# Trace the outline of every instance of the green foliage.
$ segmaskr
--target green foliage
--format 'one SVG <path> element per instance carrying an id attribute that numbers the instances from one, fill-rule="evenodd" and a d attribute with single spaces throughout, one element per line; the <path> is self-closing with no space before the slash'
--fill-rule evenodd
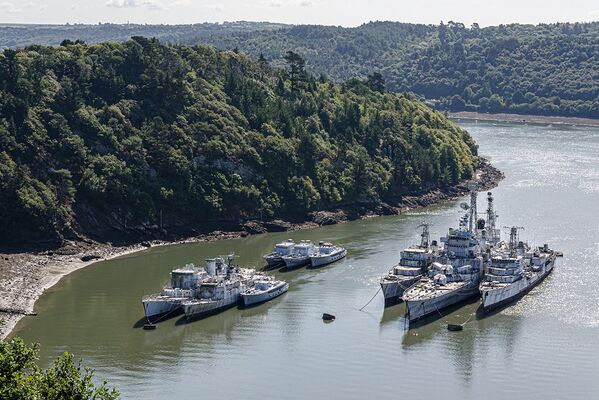
<path id="1" fill-rule="evenodd" d="M 128 42 L 93 44 L 69 41 L 58 47 L 33 46 L 18 52 L 7 50 L 0 57 L 0 93 L 0 216 L 5 225 L 0 240 L 32 240 L 57 237 L 76 229 L 88 232 L 109 227 L 116 222 L 123 226 L 189 224 L 208 221 L 229 221 L 294 214 L 304 215 L 307 211 L 357 202 L 370 202 L 449 185 L 471 175 L 477 162 L 476 146 L 469 134 L 419 101 L 385 91 L 383 76 L 374 72 L 366 81 L 352 80 L 339 87 L 323 77 L 317 80 L 303 69 L 303 59 L 298 53 L 288 52 L 289 72 L 271 67 L 266 62 L 232 52 L 221 52 L 205 46 L 171 46 L 137 36 Z"/>
<path id="2" fill-rule="evenodd" d="M 184 42 L 211 44 L 223 49 L 235 47 L 252 55 L 262 54 L 275 65 L 282 65 L 281 55 L 290 49 L 305 58 L 307 71 L 316 74 L 324 74 L 339 82 L 380 72 L 389 90 L 413 93 L 440 109 L 588 117 L 599 118 L 599 23 L 567 23 L 531 25 L 512 24 L 481 28 L 476 23 L 469 28 L 451 21 L 438 26 L 383 22 L 368 23 L 356 28 L 320 26 L 293 26 L 244 32 L 224 31 L 202 34 Z"/>
<path id="3" fill-rule="evenodd" d="M 119 393 L 114 389 L 108 389 L 106 381 L 97 387 L 92 383 L 93 371 L 81 366 L 80 362 L 76 362 L 71 354 L 66 353 L 56 359 L 53 366 L 44 371 L 36 365 L 38 346 L 34 345 L 29 347 L 20 338 L 15 338 L 8 341 L 0 341 L 0 398 L 7 400 L 36 399 L 55 400 L 67 399 L 96 400 L 119 399 Z"/>

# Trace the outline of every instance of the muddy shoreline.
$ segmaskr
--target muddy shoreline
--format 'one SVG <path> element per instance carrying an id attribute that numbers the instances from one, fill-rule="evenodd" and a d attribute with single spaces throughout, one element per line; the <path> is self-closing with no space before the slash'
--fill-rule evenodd
<path id="1" fill-rule="evenodd" d="M 599 119 L 575 117 L 552 116 L 532 115 L 498 113 L 496 114 L 465 111 L 459 112 L 450 112 L 448 116 L 453 119 L 463 119 L 487 121 L 506 122 L 514 122 L 527 123 L 544 124 L 569 125 L 590 126 L 599 127 Z"/>
<path id="2" fill-rule="evenodd" d="M 194 243 L 236 238 L 268 232 L 294 231 L 384 215 L 398 215 L 409 210 L 431 206 L 460 197 L 468 193 L 468 187 L 472 180 L 467 180 L 445 190 L 438 189 L 416 196 L 404 196 L 398 201 L 356 204 L 329 211 L 319 211 L 310 213 L 303 222 L 292 222 L 280 220 L 266 221 L 248 221 L 240 225 L 238 230 L 224 231 L 213 231 L 209 233 L 175 240 L 154 240 L 119 246 L 87 240 L 83 241 L 68 241 L 60 249 L 40 250 L 23 249 L 0 253 L 0 333 L 0 339 L 7 337 L 22 317 L 32 318 L 34 304 L 44 291 L 59 282 L 62 277 L 96 262 L 110 259 L 140 251 L 150 247 L 187 243 Z M 474 179 L 478 183 L 480 191 L 488 190 L 496 186 L 503 178 L 503 174 L 483 159 Z"/>

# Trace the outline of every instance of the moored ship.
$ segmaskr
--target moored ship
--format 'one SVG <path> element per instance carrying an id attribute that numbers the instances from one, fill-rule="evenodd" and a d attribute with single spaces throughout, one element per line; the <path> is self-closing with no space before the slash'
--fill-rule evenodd
<path id="1" fill-rule="evenodd" d="M 273 268 L 278 266 L 282 266 L 284 263 L 283 257 L 293 253 L 295 242 L 291 239 L 287 239 L 286 241 L 276 244 L 274 248 L 273 252 L 265 255 L 263 257 L 267 263 L 268 267 Z"/>
<path id="2" fill-rule="evenodd" d="M 197 289 L 194 297 L 183 300 L 181 304 L 184 313 L 187 320 L 198 319 L 223 311 L 239 304 L 241 292 L 252 286 L 255 281 L 265 276 L 264 274 L 258 273 L 253 269 L 247 269 L 238 267 L 233 265 L 234 255 L 230 255 L 225 266 L 217 271 L 208 271 L 208 275 L 201 283 Z"/>
<path id="3" fill-rule="evenodd" d="M 312 267 L 318 267 L 327 265 L 337 261 L 345 257 L 347 253 L 346 249 L 340 246 L 337 246 L 330 243 L 320 242 L 317 248 L 315 253 L 310 256 L 310 262 Z"/>
<path id="4" fill-rule="evenodd" d="M 149 323 L 169 315 L 173 315 L 181 311 L 181 301 L 191 298 L 195 295 L 195 290 L 199 284 L 207 275 L 207 271 L 203 269 L 198 268 L 193 264 L 188 264 L 183 268 L 175 269 L 170 274 L 171 279 L 168 285 L 164 287 L 160 294 L 145 296 L 142 301 L 145 316 Z"/>
<path id="5" fill-rule="evenodd" d="M 478 288 L 480 282 L 483 266 L 483 250 L 486 246 L 485 242 L 480 239 L 477 226 L 476 199 L 477 193 L 472 189 L 470 205 L 463 206 L 470 211 L 460 219 L 459 229 L 450 229 L 448 235 L 440 240 L 445 244 L 442 254 L 436 257 L 436 262 L 429 268 L 427 276 L 422 278 L 406 291 L 403 295 L 403 300 L 406 304 L 406 317 L 410 322 L 418 320 L 433 314 L 441 314 L 442 309 L 458 304 L 480 294 Z"/>
<path id="6" fill-rule="evenodd" d="M 287 292 L 289 286 L 287 282 L 273 278 L 272 277 L 265 276 L 255 281 L 253 287 L 244 290 L 241 294 L 242 301 L 244 306 L 251 306 L 265 302 L 275 298 Z"/>
<path id="7" fill-rule="evenodd" d="M 485 279 L 480 285 L 480 289 L 484 311 L 489 312 L 495 309 L 508 304 L 522 297 L 545 279 L 552 272 L 556 258 L 556 252 L 550 249 L 547 245 L 531 250 L 523 243 L 518 241 L 517 234 L 519 227 L 511 227 L 510 234 L 509 250 L 504 250 L 492 257 L 491 264 L 486 272 Z"/>
<path id="8" fill-rule="evenodd" d="M 433 257 L 435 245 L 429 247 L 429 240 L 430 238 L 427 224 L 422 224 L 423 231 L 421 234 L 421 240 L 420 245 L 412 246 L 401 251 L 399 263 L 390 270 L 387 275 L 381 277 L 381 289 L 383 293 L 386 307 L 395 304 L 400 301 L 403 294 L 410 286 L 419 281 L 433 261 Z"/>
<path id="9" fill-rule="evenodd" d="M 292 253 L 284 256 L 282 258 L 284 262 L 287 270 L 299 267 L 310 264 L 311 260 L 310 257 L 314 255 L 317 251 L 317 250 L 313 243 L 307 240 L 302 240 L 301 242 L 295 245 Z"/>

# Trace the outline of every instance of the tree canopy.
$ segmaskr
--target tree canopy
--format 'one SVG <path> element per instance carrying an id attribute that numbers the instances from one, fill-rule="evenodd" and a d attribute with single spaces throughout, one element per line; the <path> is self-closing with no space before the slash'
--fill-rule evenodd
<path id="1" fill-rule="evenodd" d="M 77 399 L 82 400 L 111 400 L 119 398 L 119 393 L 114 389 L 108 389 L 106 381 L 97 387 L 92 383 L 93 371 L 82 366 L 80 362 L 75 361 L 73 355 L 66 353 L 56 359 L 52 367 L 44 370 L 37 366 L 36 362 L 38 358 L 38 345 L 28 346 L 19 338 L 14 338 L 6 341 L 0 341 L 0 399 L 7 400 L 40 399 L 49 400 Z"/>
<path id="2" fill-rule="evenodd" d="M 136 37 L 127 42 L 91 44 L 70 41 L 56 47 L 30 46 L 23 50 L 5 50 L 0 56 L 0 218 L 4 224 L 0 241 L 55 239 L 84 232 L 90 234 L 116 227 L 132 230 L 161 225 L 169 227 L 208 221 L 232 221 L 288 215 L 303 215 L 310 210 L 360 202 L 374 202 L 387 198 L 455 184 L 458 180 L 471 176 L 478 160 L 476 144 L 467 132 L 410 96 L 385 92 L 382 78 L 353 79 L 340 86 L 323 77 L 318 79 L 304 72 L 301 55 L 293 53 L 288 71 L 274 68 L 264 61 L 204 46 L 165 45 L 154 39 Z"/>

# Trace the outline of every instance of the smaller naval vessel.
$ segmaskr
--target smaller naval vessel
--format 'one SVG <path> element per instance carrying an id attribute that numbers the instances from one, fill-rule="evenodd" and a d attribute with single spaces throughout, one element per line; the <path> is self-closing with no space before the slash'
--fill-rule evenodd
<path id="1" fill-rule="evenodd" d="M 480 289 L 484 311 L 488 312 L 519 299 L 544 280 L 552 271 L 558 254 L 546 245 L 532 250 L 524 243 L 518 240 L 518 230 L 522 227 L 511 227 L 509 245 L 501 247 L 491 259 L 491 263 L 486 272 L 485 279 L 480 285 Z"/>
<path id="2" fill-rule="evenodd" d="M 282 256 L 282 258 L 288 270 L 310 264 L 312 255 L 316 254 L 317 250 L 313 243 L 308 240 L 302 240 L 299 244 L 295 244 L 293 251 L 290 254 Z"/>
<path id="3" fill-rule="evenodd" d="M 244 306 L 250 306 L 265 302 L 275 298 L 287 292 L 289 286 L 287 282 L 273 278 L 275 277 L 263 276 L 262 277 L 254 281 L 254 285 L 241 292 L 241 296 Z"/>
<path id="4" fill-rule="evenodd" d="M 383 293 L 385 301 L 385 306 L 389 306 L 395 304 L 400 301 L 403 294 L 410 286 L 419 281 L 422 276 L 426 273 L 427 269 L 432 263 L 434 251 L 436 247 L 436 243 L 429 247 L 429 226 L 426 224 L 421 224 L 422 230 L 420 244 L 407 248 L 400 252 L 400 262 L 390 270 L 387 275 L 383 276 L 381 280 L 381 289 Z"/>
<path id="5" fill-rule="evenodd" d="M 283 257 L 289 255 L 294 252 L 295 242 L 291 239 L 287 239 L 286 241 L 276 244 L 274 248 L 274 251 L 263 256 L 267 263 L 267 267 L 274 268 L 280 266 L 284 264 Z"/>
<path id="6" fill-rule="evenodd" d="M 230 255 L 225 266 L 220 270 L 216 270 L 216 265 L 211 263 L 208 267 L 208 276 L 202 280 L 193 297 L 181 301 L 181 306 L 187 320 L 198 319 L 220 312 L 237 305 L 240 300 L 241 293 L 247 289 L 253 287 L 254 282 L 264 277 L 265 275 L 257 272 L 253 269 L 246 269 L 235 266 L 232 263 L 235 255 Z"/>
<path id="7" fill-rule="evenodd" d="M 345 257 L 347 253 L 345 248 L 331 244 L 331 243 L 320 242 L 318 247 L 315 253 L 310 256 L 310 262 L 313 267 L 318 267 L 327 265 L 339 260 Z"/>
<path id="8" fill-rule="evenodd" d="M 194 297 L 196 289 L 202 280 L 206 278 L 208 274 L 205 269 L 198 268 L 193 264 L 187 264 L 185 267 L 173 270 L 170 274 L 170 281 L 168 285 L 164 287 L 161 293 L 143 297 L 142 302 L 146 319 L 150 323 L 162 318 L 170 314 L 174 314 L 181 311 L 181 301 Z M 220 259 L 211 261 L 215 262 L 224 263 L 224 260 Z"/>

